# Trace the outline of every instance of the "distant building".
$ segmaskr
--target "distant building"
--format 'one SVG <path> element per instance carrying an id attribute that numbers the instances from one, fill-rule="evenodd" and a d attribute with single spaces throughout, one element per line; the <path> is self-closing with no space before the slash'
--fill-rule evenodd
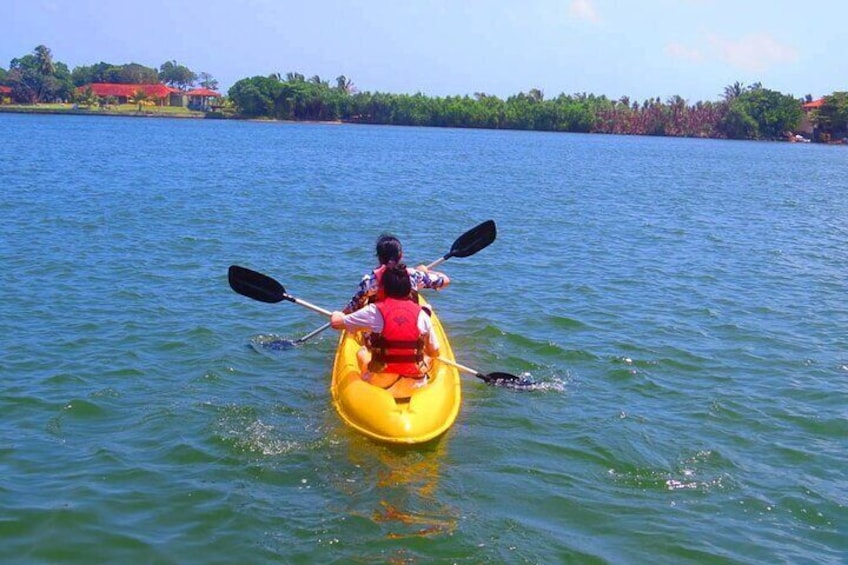
<path id="1" fill-rule="evenodd" d="M 7 104 L 11 103 L 12 88 L 7 86 L 0 85 L 0 104 Z"/>
<path id="2" fill-rule="evenodd" d="M 131 99 L 135 99 L 137 93 L 142 92 L 148 100 L 152 100 L 161 106 L 183 106 L 182 91 L 163 84 L 127 84 L 105 83 L 92 83 L 78 88 L 78 92 L 85 92 L 90 88 L 93 93 L 101 99 L 114 98 L 118 104 L 127 104 Z"/>
<path id="3" fill-rule="evenodd" d="M 188 91 L 184 91 L 161 84 L 129 84 L 107 83 L 93 83 L 79 87 L 77 91 L 83 93 L 90 89 L 102 102 L 109 98 L 113 98 L 117 104 L 126 104 L 135 99 L 138 93 L 142 92 L 147 100 L 153 101 L 160 106 L 169 106 L 188 107 L 192 109 L 207 110 L 215 108 L 214 99 L 223 97 L 220 93 L 210 89 L 200 88 Z"/>
<path id="4" fill-rule="evenodd" d="M 813 137 L 815 133 L 815 128 L 809 117 L 811 112 L 821 107 L 824 103 L 824 98 L 819 98 L 819 99 L 806 103 L 802 104 L 803 113 L 801 122 L 798 128 L 798 132 L 808 137 Z"/>
<path id="5" fill-rule="evenodd" d="M 216 100 L 214 100 L 223 96 L 216 91 L 205 88 L 198 88 L 184 93 L 188 98 L 188 108 L 193 109 L 207 111 L 214 108 Z"/>

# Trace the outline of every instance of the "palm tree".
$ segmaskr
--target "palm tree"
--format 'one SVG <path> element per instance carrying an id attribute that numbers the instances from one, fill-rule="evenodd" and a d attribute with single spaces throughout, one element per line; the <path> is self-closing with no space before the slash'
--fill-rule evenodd
<path id="1" fill-rule="evenodd" d="M 213 90 L 218 90 L 218 81 L 212 77 L 210 73 L 205 72 L 201 72 L 198 76 L 200 83 L 199 83 L 201 87 Z"/>
<path id="2" fill-rule="evenodd" d="M 345 75 L 341 75 L 336 78 L 337 88 L 340 91 L 348 94 L 352 94 L 357 90 L 351 79 L 348 79 Z"/>
<path id="3" fill-rule="evenodd" d="M 149 98 L 148 94 L 143 90 L 139 89 L 134 92 L 133 97 L 134 101 L 138 104 L 138 111 L 141 112 L 143 103 Z"/>
<path id="4" fill-rule="evenodd" d="M 737 81 L 730 85 L 726 86 L 724 90 L 724 97 L 726 101 L 732 100 L 740 96 L 744 91 L 744 85 Z"/>
<path id="5" fill-rule="evenodd" d="M 55 66 L 53 62 L 51 50 L 44 45 L 40 45 L 35 48 L 34 53 L 38 64 L 38 68 L 41 74 L 47 76 L 52 76 L 55 72 Z"/>

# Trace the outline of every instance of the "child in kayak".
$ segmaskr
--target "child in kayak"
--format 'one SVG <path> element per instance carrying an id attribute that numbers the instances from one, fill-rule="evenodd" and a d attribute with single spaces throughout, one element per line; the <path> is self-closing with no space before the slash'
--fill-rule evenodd
<path id="1" fill-rule="evenodd" d="M 379 301 L 384 297 L 381 291 L 381 279 L 386 268 L 390 262 L 397 264 L 401 262 L 403 255 L 401 243 L 395 236 L 388 234 L 383 234 L 377 238 L 376 247 L 376 252 L 380 265 L 362 278 L 356 292 L 343 310 L 344 315 L 358 310 L 370 302 Z M 410 280 L 411 288 L 416 291 L 424 288 L 440 290 L 450 283 L 448 276 L 442 273 L 428 270 L 426 266 L 422 265 L 414 269 L 407 269 Z"/>
<path id="2" fill-rule="evenodd" d="M 331 326 L 339 330 L 373 332 L 368 345 L 360 348 L 357 357 L 364 380 L 388 390 L 397 398 L 410 396 L 413 390 L 426 385 L 429 378 L 427 374 L 430 358 L 438 357 L 440 345 L 429 316 L 411 297 L 411 281 L 406 266 L 389 261 L 381 276 L 382 288 L 386 297 L 347 314 L 338 311 L 332 313 Z"/>

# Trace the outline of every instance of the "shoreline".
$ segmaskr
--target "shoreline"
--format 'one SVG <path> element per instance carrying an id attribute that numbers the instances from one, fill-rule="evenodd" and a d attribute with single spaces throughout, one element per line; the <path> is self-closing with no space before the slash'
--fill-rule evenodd
<path id="1" fill-rule="evenodd" d="M 340 120 L 328 121 L 306 120 L 282 120 L 267 118 L 252 118 L 219 112 L 189 111 L 178 113 L 174 112 L 136 111 L 92 110 L 77 108 L 55 108 L 6 104 L 0 106 L 0 113 L 34 114 L 45 115 L 67 115 L 115 117 L 149 118 L 184 119 L 203 119 L 244 121 L 256 123 L 277 123 L 334 125 L 355 124 L 357 122 L 345 122 Z"/>
<path id="2" fill-rule="evenodd" d="M 93 110 L 77 108 L 40 108 L 36 106 L 8 105 L 0 105 L 0 113 L 39 114 L 62 115 L 103 116 L 118 117 L 141 117 L 164 118 L 193 119 L 207 119 L 212 112 L 189 111 L 185 113 L 172 113 L 141 111 L 127 111 Z M 220 114 L 214 118 L 221 119 L 237 119 L 239 118 L 225 116 Z"/>
<path id="3" fill-rule="evenodd" d="M 259 123 L 339 125 L 360 125 L 361 122 L 336 120 L 330 121 L 306 120 L 283 120 L 268 118 L 257 118 L 245 117 L 227 113 L 186 110 L 182 112 L 172 112 L 104 110 L 100 109 L 94 110 L 69 107 L 69 108 L 42 107 L 11 104 L 0 104 L 0 113 L 34 114 L 45 115 L 68 115 L 143 118 L 189 119 L 232 120 Z M 848 145 L 845 141 L 830 141 L 828 142 L 813 142 L 817 145 Z M 777 139 L 773 140 L 756 140 L 796 143 L 796 139 Z M 587 135 L 605 135 L 600 132 L 586 132 Z M 498 130 L 502 131 L 536 131 L 534 130 Z M 702 138 L 707 139 L 728 140 L 724 138 Z M 391 126 L 395 124 L 366 124 Z M 810 139 L 804 139 L 803 143 L 809 143 Z M 488 128 L 466 128 L 470 129 L 490 129 Z M 437 127 L 435 126 L 418 126 L 422 127 Z M 676 136 L 659 136 L 663 137 L 678 137 Z"/>

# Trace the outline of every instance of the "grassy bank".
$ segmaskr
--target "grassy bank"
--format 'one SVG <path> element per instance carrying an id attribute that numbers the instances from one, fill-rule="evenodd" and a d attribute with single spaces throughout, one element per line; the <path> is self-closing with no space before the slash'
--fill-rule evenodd
<path id="1" fill-rule="evenodd" d="M 182 107 L 142 105 L 134 104 L 128 104 L 100 106 L 83 106 L 72 104 L 57 103 L 55 104 L 44 104 L 26 105 L 12 104 L 0 105 L 0 112 L 52 114 L 93 115 L 143 117 L 198 118 L 228 118 L 235 117 L 230 113 L 197 111 Z"/>

